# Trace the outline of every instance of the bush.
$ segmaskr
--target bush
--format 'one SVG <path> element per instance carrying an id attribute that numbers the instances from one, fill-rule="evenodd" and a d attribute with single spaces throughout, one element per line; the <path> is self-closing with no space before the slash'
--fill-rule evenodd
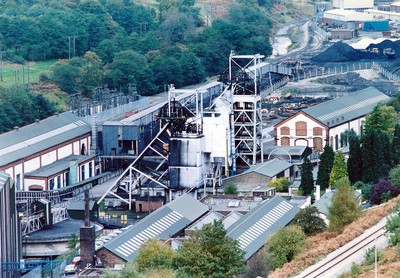
<path id="1" fill-rule="evenodd" d="M 362 269 L 360 265 L 353 262 L 351 268 L 351 277 L 358 277 L 358 274 L 359 276 L 362 272 Z"/>
<path id="2" fill-rule="evenodd" d="M 224 187 L 223 191 L 224 193 L 225 194 L 230 195 L 234 195 L 238 194 L 237 187 L 235 184 L 231 183 L 227 183 Z"/>
<path id="3" fill-rule="evenodd" d="M 370 184 L 364 184 L 361 189 L 362 195 L 362 200 L 365 200 L 363 201 L 369 200 L 372 192 L 372 185 Z"/>
<path id="4" fill-rule="evenodd" d="M 296 215 L 292 221 L 300 227 L 301 227 L 305 234 L 307 235 L 311 235 L 324 231 L 327 227 L 325 221 L 319 216 L 319 212 L 317 208 L 313 206 L 309 206 L 305 208 L 300 210 Z"/>
<path id="5" fill-rule="evenodd" d="M 288 192 L 288 187 L 289 187 L 291 183 L 287 178 L 283 177 L 282 177 L 270 182 L 269 182 L 268 186 L 273 187 L 275 187 L 276 191 L 279 192 Z"/>
<path id="6" fill-rule="evenodd" d="M 375 260 L 375 247 L 370 247 L 372 248 L 368 248 L 365 255 L 365 261 L 367 265 L 371 265 L 374 264 Z M 382 260 L 383 254 L 382 250 L 378 248 L 377 251 L 377 261 L 378 263 L 381 258 Z"/>
<path id="7" fill-rule="evenodd" d="M 385 179 L 381 179 L 380 181 L 372 186 L 372 189 L 371 194 L 369 199 L 372 204 L 380 204 L 387 201 L 392 198 L 398 196 L 399 192 L 399 189 L 394 186 L 390 180 Z"/>

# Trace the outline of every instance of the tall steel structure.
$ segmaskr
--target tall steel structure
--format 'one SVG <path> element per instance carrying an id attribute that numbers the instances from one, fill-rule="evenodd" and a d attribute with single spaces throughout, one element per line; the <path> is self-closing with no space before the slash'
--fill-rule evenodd
<path id="1" fill-rule="evenodd" d="M 236 162 L 233 166 L 233 173 L 235 173 L 237 164 L 254 165 L 261 156 L 261 146 L 260 142 L 261 138 L 262 119 L 261 114 L 261 100 L 260 89 L 261 81 L 260 64 L 264 56 L 259 54 L 253 55 L 236 55 L 232 51 L 229 58 L 229 78 L 230 88 L 232 95 L 232 104 L 231 127 L 233 135 L 232 146 L 232 159 Z"/>

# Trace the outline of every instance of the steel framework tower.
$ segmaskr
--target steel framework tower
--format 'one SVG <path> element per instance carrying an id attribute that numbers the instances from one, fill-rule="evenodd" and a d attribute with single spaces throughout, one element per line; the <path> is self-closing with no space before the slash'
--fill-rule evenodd
<path id="1" fill-rule="evenodd" d="M 231 126 L 233 135 L 232 146 L 232 159 L 237 163 L 244 163 L 249 166 L 254 165 L 261 156 L 261 149 L 260 145 L 262 124 L 261 109 L 261 96 L 259 90 L 261 82 L 261 73 L 259 72 L 261 60 L 265 56 L 260 54 L 252 55 L 235 55 L 232 51 L 229 58 L 229 79 L 232 95 L 232 113 Z M 236 171 L 234 164 L 233 171 Z"/>

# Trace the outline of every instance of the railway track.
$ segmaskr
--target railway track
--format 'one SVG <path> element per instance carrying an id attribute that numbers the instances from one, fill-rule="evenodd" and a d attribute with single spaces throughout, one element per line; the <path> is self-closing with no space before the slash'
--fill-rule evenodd
<path id="1" fill-rule="evenodd" d="M 341 264 L 352 263 L 351 257 L 359 252 L 362 252 L 361 255 L 363 257 L 366 249 L 370 246 L 375 244 L 377 240 L 384 238 L 385 233 L 386 217 L 376 225 L 372 227 L 365 232 L 360 236 L 346 244 L 337 250 L 327 255 L 324 259 L 312 266 L 308 268 L 301 273 L 295 278 L 303 278 L 326 277 L 332 277 L 333 270 Z"/>

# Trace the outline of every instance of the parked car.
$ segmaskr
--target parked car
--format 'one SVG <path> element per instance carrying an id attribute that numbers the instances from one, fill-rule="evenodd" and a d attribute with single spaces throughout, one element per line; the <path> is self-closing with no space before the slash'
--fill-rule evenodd
<path id="1" fill-rule="evenodd" d="M 64 270 L 64 276 L 70 276 L 75 275 L 77 274 L 77 270 L 78 270 L 77 266 L 73 264 L 70 264 L 66 266 Z"/>

